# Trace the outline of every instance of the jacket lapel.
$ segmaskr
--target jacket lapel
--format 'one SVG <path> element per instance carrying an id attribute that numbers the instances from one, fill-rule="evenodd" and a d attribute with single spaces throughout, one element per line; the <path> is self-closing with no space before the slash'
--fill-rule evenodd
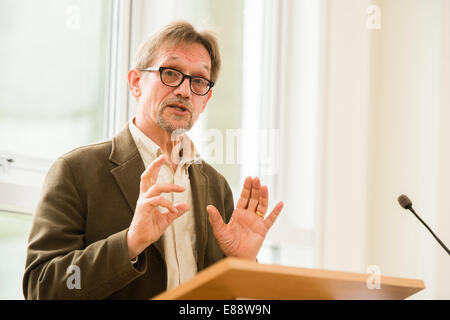
<path id="1" fill-rule="evenodd" d="M 131 215 L 133 215 L 135 211 L 140 189 L 140 175 L 144 172 L 145 168 L 143 161 L 127 125 L 122 131 L 113 138 L 112 143 L 112 150 L 109 159 L 118 166 L 111 170 L 111 173 L 115 179 L 129 206 Z M 154 245 L 164 258 L 164 251 L 161 237 Z"/>
<path id="2" fill-rule="evenodd" d="M 129 206 L 132 213 L 134 213 L 139 194 L 140 176 L 145 169 L 144 165 L 127 125 L 127 127 L 112 139 L 112 149 L 109 160 L 118 165 L 118 166 L 112 169 L 111 173 L 114 177 Z"/>
<path id="3" fill-rule="evenodd" d="M 193 205 L 193 209 L 195 225 L 195 229 L 197 242 L 197 252 L 198 258 L 197 267 L 200 272 L 204 267 L 205 253 L 206 249 L 208 216 L 206 209 L 208 194 L 208 180 L 207 176 L 203 171 L 203 164 L 192 164 L 189 168 L 189 176 L 190 180 Z"/>

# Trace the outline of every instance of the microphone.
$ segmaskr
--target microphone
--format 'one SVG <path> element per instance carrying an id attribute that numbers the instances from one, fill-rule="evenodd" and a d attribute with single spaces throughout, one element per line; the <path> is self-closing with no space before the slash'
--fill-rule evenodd
<path id="1" fill-rule="evenodd" d="M 418 215 L 412 207 L 412 203 L 408 196 L 407 196 L 403 194 L 398 197 L 398 201 L 401 207 L 407 210 L 410 210 L 422 223 L 429 231 L 438 242 L 445 250 L 450 256 L 450 251 L 445 245 L 434 233 L 428 226 Z"/>

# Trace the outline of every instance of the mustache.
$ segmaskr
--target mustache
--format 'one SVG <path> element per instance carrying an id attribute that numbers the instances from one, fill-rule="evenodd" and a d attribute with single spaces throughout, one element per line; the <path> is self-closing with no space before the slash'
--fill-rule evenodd
<path id="1" fill-rule="evenodd" d="M 166 108 L 170 105 L 176 104 L 180 104 L 186 106 L 189 110 L 191 113 L 193 109 L 191 104 L 187 99 L 179 98 L 171 98 L 163 102 L 162 106 L 161 111 Z"/>

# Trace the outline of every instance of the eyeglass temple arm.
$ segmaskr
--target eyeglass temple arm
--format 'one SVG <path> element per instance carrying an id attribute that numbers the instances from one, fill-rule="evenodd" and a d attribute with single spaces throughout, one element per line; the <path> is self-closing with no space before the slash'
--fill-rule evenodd
<path id="1" fill-rule="evenodd" d="M 158 71 L 161 69 L 157 67 L 148 67 L 150 68 L 140 69 L 142 71 Z"/>

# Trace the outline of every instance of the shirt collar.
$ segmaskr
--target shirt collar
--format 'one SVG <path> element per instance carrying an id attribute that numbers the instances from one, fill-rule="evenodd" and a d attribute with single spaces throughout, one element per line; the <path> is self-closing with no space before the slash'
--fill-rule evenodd
<path id="1" fill-rule="evenodd" d="M 172 152 L 173 161 L 182 166 L 186 165 L 186 170 L 193 163 L 197 163 L 202 161 L 201 157 L 194 144 L 186 133 L 182 135 L 179 143 L 174 148 Z M 129 129 L 143 160 L 147 159 L 151 162 L 162 154 L 160 147 L 140 130 L 134 123 L 134 117 L 129 122 Z"/>

